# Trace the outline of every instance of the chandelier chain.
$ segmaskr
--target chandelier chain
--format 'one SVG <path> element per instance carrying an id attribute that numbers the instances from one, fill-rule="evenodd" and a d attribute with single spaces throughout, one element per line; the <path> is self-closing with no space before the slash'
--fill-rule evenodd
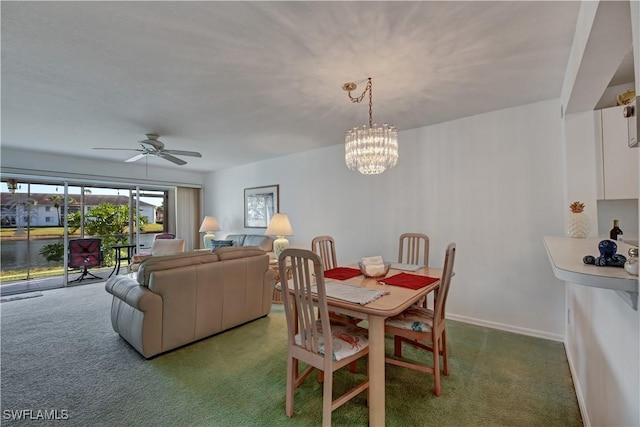
<path id="1" fill-rule="evenodd" d="M 349 90 L 348 95 L 352 103 L 359 103 L 363 101 L 364 97 L 367 92 L 369 93 L 369 125 L 370 129 L 373 125 L 372 116 L 372 78 L 369 76 L 367 85 L 361 95 L 357 97 L 352 97 Z"/>

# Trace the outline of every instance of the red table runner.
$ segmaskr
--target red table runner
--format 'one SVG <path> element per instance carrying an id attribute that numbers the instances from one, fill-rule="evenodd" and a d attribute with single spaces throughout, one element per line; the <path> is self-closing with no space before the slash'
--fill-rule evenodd
<path id="1" fill-rule="evenodd" d="M 358 269 L 346 267 L 339 267 L 332 269 L 324 271 L 324 277 L 333 279 L 338 280 L 346 280 L 357 276 L 362 274 L 360 270 Z"/>
<path id="2" fill-rule="evenodd" d="M 377 282 L 383 283 L 389 285 L 402 287 L 409 288 L 415 290 L 419 289 L 440 280 L 440 278 L 435 278 L 431 277 L 412 274 L 404 273 L 400 273 L 393 276 L 386 278 L 381 279 Z"/>

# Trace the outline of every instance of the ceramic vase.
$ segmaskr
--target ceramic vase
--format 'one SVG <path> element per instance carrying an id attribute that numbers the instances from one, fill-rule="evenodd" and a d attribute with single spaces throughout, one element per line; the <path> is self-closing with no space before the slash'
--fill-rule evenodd
<path id="1" fill-rule="evenodd" d="M 590 231 L 590 220 L 588 216 L 584 212 L 576 213 L 570 212 L 567 222 L 567 232 L 570 237 L 579 238 L 586 238 Z"/>

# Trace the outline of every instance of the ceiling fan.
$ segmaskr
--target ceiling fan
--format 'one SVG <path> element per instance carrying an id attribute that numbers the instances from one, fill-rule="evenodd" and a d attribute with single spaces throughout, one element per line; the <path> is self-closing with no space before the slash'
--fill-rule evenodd
<path id="1" fill-rule="evenodd" d="M 146 134 L 147 139 L 140 141 L 139 140 L 140 148 L 135 149 L 123 148 L 93 148 L 100 150 L 116 150 L 135 151 L 140 153 L 124 161 L 127 162 L 134 162 L 147 156 L 152 155 L 165 159 L 178 165 L 185 165 L 187 162 L 179 158 L 174 156 L 175 155 L 197 157 L 202 157 L 201 153 L 192 151 L 174 150 L 165 150 L 165 144 L 158 140 L 159 136 L 155 134 Z"/>

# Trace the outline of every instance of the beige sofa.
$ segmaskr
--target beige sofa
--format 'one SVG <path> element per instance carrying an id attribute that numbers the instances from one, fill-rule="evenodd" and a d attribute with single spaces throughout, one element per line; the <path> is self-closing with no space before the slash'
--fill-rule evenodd
<path id="1" fill-rule="evenodd" d="M 256 246 L 262 249 L 267 252 L 271 259 L 276 259 L 273 250 L 273 243 L 274 239 L 272 237 L 265 235 L 241 234 L 228 234 L 223 240 L 229 240 L 233 242 L 233 246 L 240 247 Z"/>
<path id="2" fill-rule="evenodd" d="M 111 311 L 112 328 L 146 358 L 168 351 L 267 315 L 270 311 L 274 274 L 269 267 L 269 256 L 262 249 L 255 247 L 222 247 L 212 252 L 200 251 L 164 256 L 155 256 L 143 261 L 138 270 L 136 279 L 133 275 L 112 276 L 106 283 L 106 291 L 113 295 Z"/>

